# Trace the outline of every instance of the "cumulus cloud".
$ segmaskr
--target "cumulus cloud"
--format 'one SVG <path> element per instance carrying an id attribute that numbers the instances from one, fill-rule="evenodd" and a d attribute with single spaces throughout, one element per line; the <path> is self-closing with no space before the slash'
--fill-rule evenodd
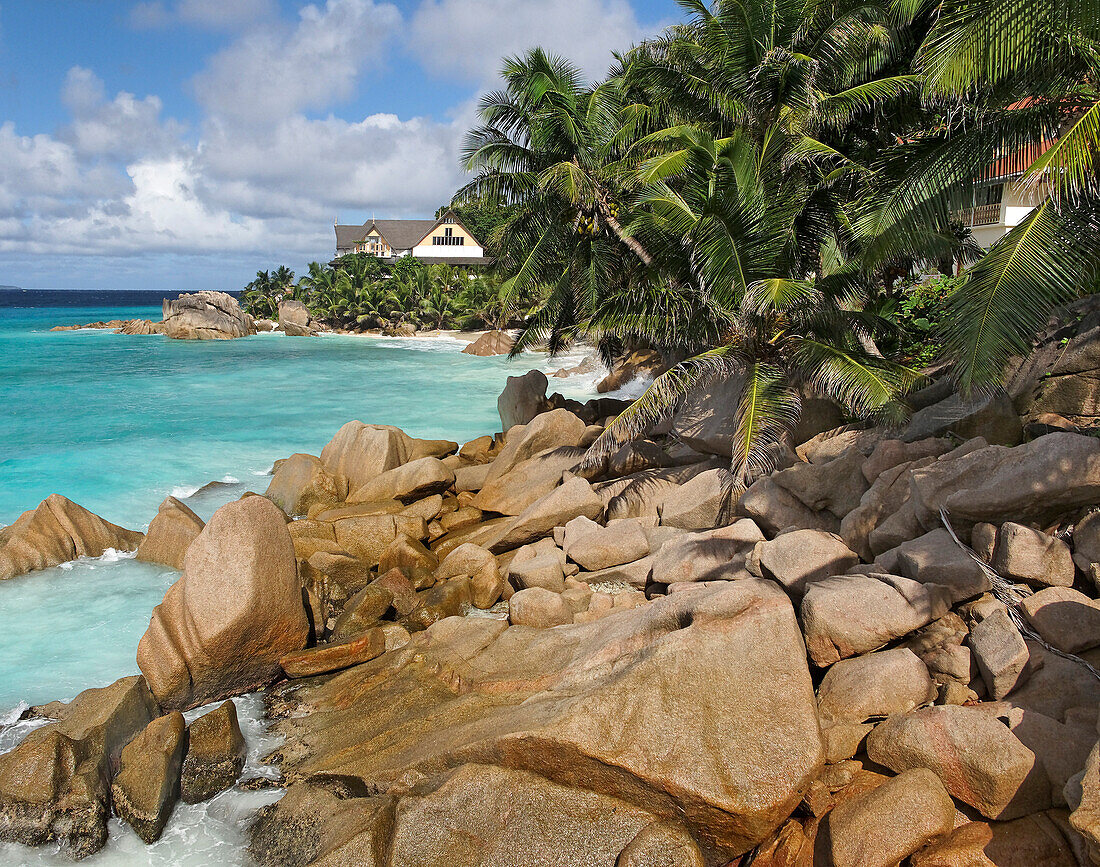
<path id="1" fill-rule="evenodd" d="M 252 31 L 215 56 L 194 81 L 194 90 L 201 104 L 213 115 L 240 124 L 257 125 L 270 124 L 299 111 L 329 107 L 351 96 L 366 61 L 381 62 L 385 46 L 401 23 L 401 14 L 393 4 L 368 0 L 327 0 L 324 6 L 308 5 L 301 10 L 297 24 L 291 29 L 279 27 Z"/>
<path id="2" fill-rule="evenodd" d="M 176 148 L 185 127 L 172 119 L 161 121 L 162 101 L 153 94 L 139 99 L 133 94 L 121 90 L 111 101 L 107 99 L 103 83 L 91 70 L 74 66 L 68 71 L 62 91 L 62 100 L 72 115 L 72 122 L 59 132 L 59 138 L 72 145 L 78 154 L 121 160 L 164 153 Z"/>
<path id="3" fill-rule="evenodd" d="M 561 0 L 550 5 L 543 0 L 423 0 L 411 22 L 410 47 L 426 68 L 440 75 L 456 75 L 469 82 L 484 85 L 498 75 L 502 57 L 517 54 L 537 45 L 568 58 L 579 66 L 593 79 L 603 76 L 612 64 L 612 50 L 623 50 L 650 34 L 638 21 L 633 9 L 626 0 Z"/>

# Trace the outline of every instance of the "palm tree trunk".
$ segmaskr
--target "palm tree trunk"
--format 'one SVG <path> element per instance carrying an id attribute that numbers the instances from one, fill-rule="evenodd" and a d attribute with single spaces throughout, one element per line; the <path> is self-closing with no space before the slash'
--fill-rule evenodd
<path id="1" fill-rule="evenodd" d="M 598 206 L 601 215 L 608 226 L 619 239 L 625 245 L 640 259 L 645 266 L 651 267 L 653 263 L 653 258 L 643 246 L 635 238 L 626 236 L 623 228 L 612 215 L 606 203 L 599 201 Z"/>

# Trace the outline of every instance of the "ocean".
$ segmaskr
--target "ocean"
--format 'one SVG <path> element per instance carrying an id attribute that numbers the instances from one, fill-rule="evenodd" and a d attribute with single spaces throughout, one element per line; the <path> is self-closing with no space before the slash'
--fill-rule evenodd
<path id="1" fill-rule="evenodd" d="M 507 378 L 537 367 L 548 372 L 575 364 L 581 355 L 550 359 L 534 352 L 512 361 L 461 354 L 465 341 L 446 337 L 398 338 L 328 335 L 300 339 L 269 333 L 231 341 L 173 341 L 161 335 L 129 336 L 102 330 L 51 332 L 50 327 L 111 319 L 160 318 L 160 292 L 0 289 L 0 516 L 0 525 L 8 524 L 53 492 L 59 493 L 115 523 L 144 530 L 166 495 L 181 497 L 203 517 L 248 490 L 265 491 L 272 462 L 295 452 L 317 453 L 348 419 L 397 425 L 415 436 L 463 441 L 500 428 L 495 402 Z M 0 582 L 0 727 L 28 704 L 70 698 L 80 691 L 137 672 L 134 653 L 152 610 L 179 573 L 112 553 Z M 230 792 L 202 807 L 178 808 L 162 841 L 148 848 L 114 821 L 109 847 L 84 864 L 204 864 L 240 862 L 239 817 L 270 794 Z M 551 389 L 582 400 L 593 395 L 596 375 L 551 380 Z M 52 853 L 0 846 L 0 863 L 65 863 Z M 239 699 L 249 723 L 253 765 L 263 745 L 255 698 Z M 10 747 L 26 724 L 0 731 L 0 751 Z"/>

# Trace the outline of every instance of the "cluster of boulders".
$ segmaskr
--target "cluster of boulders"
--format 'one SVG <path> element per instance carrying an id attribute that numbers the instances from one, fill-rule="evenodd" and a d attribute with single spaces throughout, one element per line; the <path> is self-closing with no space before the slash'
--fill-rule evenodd
<path id="1" fill-rule="evenodd" d="M 504 432 L 464 443 L 413 438 L 396 427 L 348 422 L 318 455 L 297 454 L 277 463 L 267 490 L 221 507 L 206 526 L 179 501 L 167 500 L 141 544 L 147 558 L 183 566 L 138 646 L 142 677 L 108 689 L 141 693 L 141 710 L 96 754 L 62 718 L 0 761 L 0 818 L 0 838 L 62 841 L 74 854 L 84 852 L 111 804 L 146 839 L 162 826 L 184 758 L 181 711 L 267 685 L 268 710 L 286 741 L 269 759 L 280 766 L 289 790 L 251 828 L 251 852 L 261 864 L 603 864 L 613 867 L 728 865 L 851 867 L 1100 864 L 1100 544 L 1100 438 L 1027 426 L 1003 392 L 964 402 L 935 388 L 915 397 L 919 409 L 905 430 L 844 426 L 835 405 L 808 393 L 800 427 L 775 453 L 776 468 L 734 492 L 727 482 L 738 382 L 720 382 L 686 398 L 671 419 L 596 463 L 584 456 L 623 404 L 604 398 L 582 404 L 547 394 L 544 374 L 511 378 L 497 404 Z"/>

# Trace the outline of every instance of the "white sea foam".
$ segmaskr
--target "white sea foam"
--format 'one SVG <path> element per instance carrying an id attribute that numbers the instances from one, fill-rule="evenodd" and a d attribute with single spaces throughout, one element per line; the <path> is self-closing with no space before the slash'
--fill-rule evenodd
<path id="1" fill-rule="evenodd" d="M 23 713 L 29 708 L 29 704 L 22 700 L 16 707 L 5 713 L 0 713 L 0 727 L 6 727 L 18 722 Z"/>
<path id="2" fill-rule="evenodd" d="M 243 865 L 251 863 L 246 852 L 246 827 L 258 809 L 279 799 L 285 790 L 275 788 L 253 791 L 233 788 L 202 804 L 177 804 L 161 838 L 148 847 L 116 817 L 108 824 L 109 838 L 106 848 L 82 863 L 102 867 L 205 867 L 209 865 Z M 277 770 L 261 763 L 260 759 L 280 744 L 280 740 L 267 733 L 262 701 L 258 695 L 250 694 L 234 699 L 247 748 L 243 779 L 261 776 L 277 780 Z M 53 847 L 28 848 L 12 844 L 0 844 L 0 864 L 17 864 L 29 867 L 71 867 L 72 862 Z M 9 750 L 30 731 L 48 721 L 34 720 L 15 724 L 23 728 L 18 739 L 7 745 Z M 216 703 L 185 713 L 189 722 L 221 703 Z M 9 730 L 0 730 L 0 745 Z"/>
<path id="3" fill-rule="evenodd" d="M 240 480 L 237 478 L 229 474 L 227 474 L 220 480 L 224 483 L 229 484 L 240 484 Z"/>
<path id="4" fill-rule="evenodd" d="M 170 495 L 175 498 L 180 499 L 186 499 L 194 495 L 200 488 L 200 486 L 194 485 L 181 485 L 173 487 L 170 491 Z"/>

